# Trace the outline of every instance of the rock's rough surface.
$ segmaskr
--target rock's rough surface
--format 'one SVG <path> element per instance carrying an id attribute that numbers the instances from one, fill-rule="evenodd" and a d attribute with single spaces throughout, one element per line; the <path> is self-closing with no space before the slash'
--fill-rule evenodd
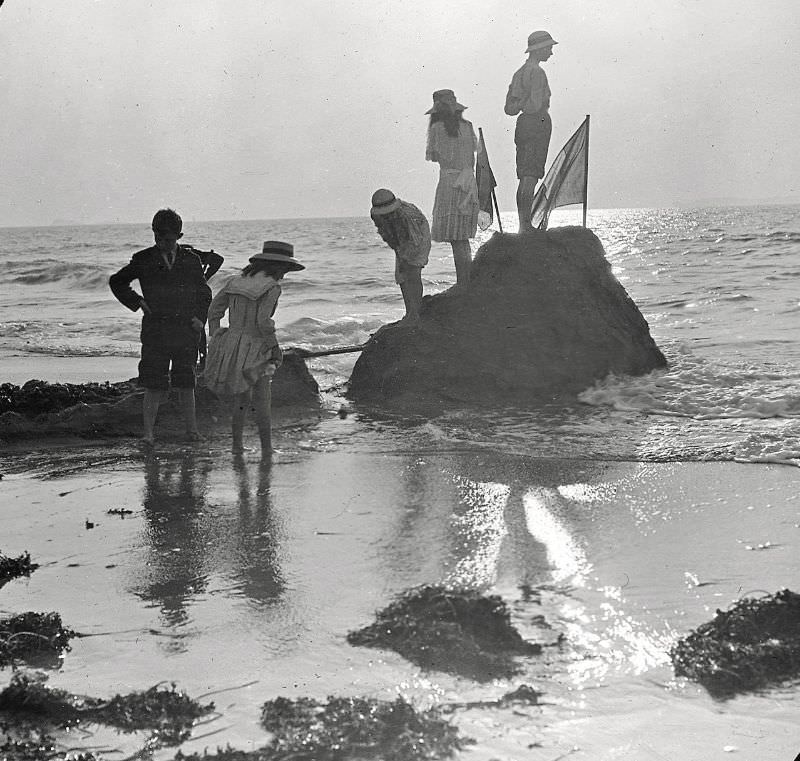
<path id="1" fill-rule="evenodd" d="M 640 375 L 666 365 L 666 360 L 652 338 L 646 320 L 613 274 L 598 237 L 583 227 L 564 227 L 528 235 L 496 234 L 476 253 L 469 287 L 424 298 L 419 323 L 386 325 L 373 335 L 355 365 L 350 379 L 348 395 L 358 401 L 412 401 L 449 400 L 469 403 L 506 402 L 534 404 L 573 396 L 610 373 Z"/>

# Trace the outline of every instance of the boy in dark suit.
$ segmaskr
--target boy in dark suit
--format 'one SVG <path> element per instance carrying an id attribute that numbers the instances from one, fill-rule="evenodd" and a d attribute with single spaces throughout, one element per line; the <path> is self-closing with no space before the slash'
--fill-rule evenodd
<path id="1" fill-rule="evenodd" d="M 159 407 L 171 387 L 177 389 L 186 427 L 187 437 L 191 440 L 199 440 L 195 409 L 195 369 L 200 338 L 203 332 L 212 293 L 205 279 L 203 263 L 191 248 L 177 245 L 182 235 L 182 219 L 173 209 L 162 209 L 155 214 L 152 224 L 155 245 L 134 254 L 127 265 L 110 277 L 109 284 L 116 298 L 130 310 L 143 310 L 141 335 L 142 349 L 139 365 L 139 383 L 146 389 L 143 403 L 144 443 L 151 445 L 154 441 L 154 427 Z M 130 287 L 133 280 L 139 280 L 141 295 Z"/>

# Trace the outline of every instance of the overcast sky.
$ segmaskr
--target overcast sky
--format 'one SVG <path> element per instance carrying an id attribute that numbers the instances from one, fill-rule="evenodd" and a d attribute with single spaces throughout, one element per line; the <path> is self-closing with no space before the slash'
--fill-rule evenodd
<path id="1" fill-rule="evenodd" d="M 559 42 L 545 68 L 553 91 L 551 159 L 587 114 L 591 114 L 589 191 L 591 207 L 693 205 L 723 198 L 800 200 L 800 64 L 800 4 L 795 0 L 545 0 L 536 2 L 475 0 L 73 0 L 7 0 L 0 9 L 0 226 L 48 224 L 57 219 L 89 223 L 147 221 L 157 207 L 170 204 L 191 220 L 367 215 L 371 191 L 384 185 L 430 212 L 438 171 L 424 160 L 426 115 L 433 89 L 450 87 L 468 108 L 464 115 L 484 131 L 502 210 L 514 210 L 514 120 L 502 111 L 511 73 L 524 62 L 525 39 L 532 30 L 545 29 Z"/>

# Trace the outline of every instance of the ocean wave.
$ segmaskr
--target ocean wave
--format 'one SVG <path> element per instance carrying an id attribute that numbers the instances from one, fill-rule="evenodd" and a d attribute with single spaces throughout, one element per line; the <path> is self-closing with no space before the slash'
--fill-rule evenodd
<path id="1" fill-rule="evenodd" d="M 745 463 L 790 465 L 800 467 L 800 424 L 794 421 L 788 421 L 780 429 L 773 431 L 768 431 L 750 435 L 735 448 L 734 459 L 739 462 Z"/>
<path id="2" fill-rule="evenodd" d="M 37 286 L 57 283 L 88 290 L 94 290 L 100 288 L 108 288 L 108 282 L 109 272 L 93 265 L 51 260 L 40 260 L 34 264 L 30 264 L 10 269 L 4 279 L 8 282 L 17 284 Z"/>
<path id="3" fill-rule="evenodd" d="M 749 301 L 753 300 L 753 297 L 745 293 L 732 293 L 734 294 L 724 295 L 718 298 L 725 301 Z"/>
<path id="4" fill-rule="evenodd" d="M 336 295 L 336 299 L 341 299 L 341 290 L 351 291 L 355 289 L 364 289 L 368 291 L 376 288 L 389 287 L 390 283 L 387 279 L 376 276 L 364 277 L 350 277 L 347 272 L 342 272 L 340 278 L 333 277 L 317 278 L 307 276 L 302 280 L 298 279 L 290 282 L 286 288 L 287 292 L 306 293 L 322 290 Z M 332 271 L 329 275 L 336 275 Z"/>
<path id="5" fill-rule="evenodd" d="M 303 317 L 281 327 L 279 333 L 282 343 L 310 350 L 318 350 L 331 347 L 336 344 L 356 344 L 361 343 L 367 339 L 371 333 L 375 331 L 384 324 L 385 320 L 377 316 L 373 316 L 361 318 L 346 316 L 331 321 L 310 317 Z"/>
<path id="6" fill-rule="evenodd" d="M 737 367 L 719 367 L 684 351 L 670 358 L 669 368 L 638 377 L 610 375 L 579 394 L 578 401 L 591 406 L 607 406 L 619 411 L 638 412 L 648 415 L 681 417 L 704 420 L 792 418 L 800 417 L 800 376 L 795 371 L 769 372 L 761 368 Z"/>
<path id="7" fill-rule="evenodd" d="M 762 236 L 756 233 L 748 233 L 744 234 L 729 234 L 718 239 L 719 241 L 726 240 L 732 242 L 750 242 L 759 240 Z"/>
<path id="8" fill-rule="evenodd" d="M 27 354 L 63 357 L 139 357 L 140 349 L 134 346 L 116 346 L 112 347 L 49 345 L 45 344 L 33 345 L 27 344 L 24 349 Z"/>

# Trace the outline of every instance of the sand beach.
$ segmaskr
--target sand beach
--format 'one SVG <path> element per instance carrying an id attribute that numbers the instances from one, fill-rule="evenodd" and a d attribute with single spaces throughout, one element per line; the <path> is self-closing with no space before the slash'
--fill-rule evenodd
<path id="1" fill-rule="evenodd" d="M 147 454 L 130 439 L 57 448 L 38 440 L 0 458 L 5 554 L 29 551 L 40 568 L 0 589 L 0 612 L 58 610 L 65 625 L 82 634 L 49 677 L 51 686 L 100 697 L 171 681 L 193 696 L 211 695 L 218 709 L 180 748 L 185 753 L 226 746 L 254 750 L 268 737 L 257 723 L 261 703 L 276 697 L 370 696 L 391 699 L 399 694 L 417 706 L 487 701 L 526 683 L 542 693 L 541 705 L 510 708 L 460 708 L 451 713 L 461 733 L 478 741 L 460 757 L 480 759 L 790 758 L 797 748 L 795 687 L 715 702 L 698 686 L 674 677 L 667 653 L 671 642 L 744 594 L 798 586 L 799 520 L 796 467 L 721 462 L 618 462 L 500 456 L 484 448 L 443 444 L 401 451 L 387 421 L 329 413 L 313 424 L 276 412 L 276 440 L 280 450 L 269 467 L 252 451 L 239 458 L 229 454 L 224 430 L 197 447 L 168 442 Z M 394 595 L 424 583 L 489 590 L 503 597 L 522 636 L 545 645 L 542 655 L 523 658 L 515 678 L 482 683 L 416 667 L 394 653 L 350 646 L 346 633 L 367 624 Z M 124 757 L 135 751 L 143 738 L 97 728 L 69 741 Z M 175 748 L 158 750 L 156 758 L 172 758 Z"/>

